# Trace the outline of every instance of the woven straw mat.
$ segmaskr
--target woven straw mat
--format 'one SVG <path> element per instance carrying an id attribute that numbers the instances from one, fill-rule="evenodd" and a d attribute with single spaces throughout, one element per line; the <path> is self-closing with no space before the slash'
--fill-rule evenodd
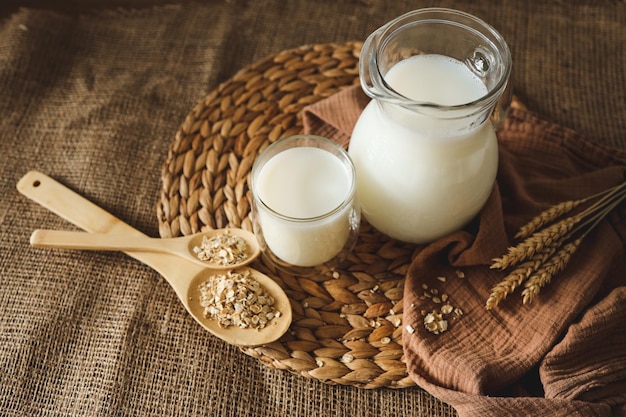
<path id="1" fill-rule="evenodd" d="M 272 142 L 289 135 L 302 133 L 302 109 L 358 82 L 358 59 L 362 43 L 307 45 L 281 52 L 245 68 L 216 88 L 189 113 L 176 135 L 163 168 L 161 198 L 157 208 L 161 237 L 172 237 L 196 233 L 209 228 L 238 227 L 251 230 L 249 176 L 255 157 Z M 293 322 L 289 332 L 278 341 L 266 346 L 240 349 L 266 365 L 332 384 L 340 384 L 368 388 L 388 387 L 403 388 L 415 385 L 407 373 L 402 344 L 402 323 L 404 278 L 415 247 L 389 239 L 363 223 L 357 244 L 344 266 L 317 276 L 294 276 L 277 270 L 262 260 L 256 260 L 253 266 L 275 279 L 286 291 L 292 302 Z"/>

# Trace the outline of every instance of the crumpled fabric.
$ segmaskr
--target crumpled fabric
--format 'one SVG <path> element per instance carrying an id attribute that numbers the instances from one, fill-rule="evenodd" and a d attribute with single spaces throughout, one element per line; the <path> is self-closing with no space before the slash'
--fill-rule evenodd
<path id="1" fill-rule="evenodd" d="M 626 152 L 593 144 L 572 131 L 547 121 L 515 104 L 498 132 L 499 150 L 499 169 L 493 192 L 477 218 L 465 228 L 429 244 L 418 247 L 406 277 L 404 293 L 404 323 L 403 343 L 408 372 L 418 385 L 436 397 L 452 405 L 461 417 L 546 416 L 626 416 L 626 260 L 624 251 L 626 238 L 626 211 L 623 205 L 617 208 L 586 237 L 566 268 L 552 279 L 531 304 L 523 304 L 519 289 L 490 311 L 484 305 L 493 288 L 508 272 L 490 269 L 491 260 L 506 253 L 507 248 L 517 243 L 514 237 L 519 228 L 539 213 L 557 203 L 586 197 L 624 182 Z M 356 85 L 308 107 L 303 112 L 305 133 L 323 135 L 347 147 L 354 123 L 369 100 Z M 424 296 L 425 288 L 435 288 L 447 295 L 450 304 L 463 313 L 450 315 L 448 330 L 434 335 L 424 327 L 423 313 L 434 309 L 432 299 Z"/>

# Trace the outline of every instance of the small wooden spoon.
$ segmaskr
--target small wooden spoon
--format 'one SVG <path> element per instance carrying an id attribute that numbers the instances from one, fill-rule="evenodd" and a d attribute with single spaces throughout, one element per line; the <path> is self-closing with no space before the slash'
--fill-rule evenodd
<path id="1" fill-rule="evenodd" d="M 250 268 L 253 275 L 259 282 L 264 290 L 275 299 L 275 308 L 282 313 L 279 317 L 274 317 L 264 329 L 244 328 L 233 326 L 221 328 L 216 321 L 205 317 L 203 313 L 204 308 L 199 303 L 199 285 L 211 275 L 224 272 L 217 270 L 211 270 L 173 255 L 141 251 L 130 251 L 125 253 L 151 267 L 163 276 L 175 292 L 184 307 L 196 321 L 212 334 L 231 344 L 241 346 L 253 346 L 266 345 L 279 339 L 289 328 L 292 318 L 292 308 L 288 297 L 281 287 L 271 278 Z M 117 240 L 121 236 L 141 236 L 148 238 L 140 232 L 93 203 L 42 173 L 35 171 L 30 171 L 17 183 L 17 189 L 24 195 L 77 226 L 91 233 L 109 234 L 117 236 Z"/>
<path id="2" fill-rule="evenodd" d="M 235 269 L 248 264 L 254 260 L 260 253 L 260 247 L 253 233 L 243 229 L 229 228 L 227 229 L 217 229 L 188 236 L 173 238 L 151 238 L 143 236 L 130 236 L 126 234 L 118 236 L 111 234 L 97 234 L 73 231 L 44 230 L 40 229 L 34 231 L 29 239 L 33 247 L 47 248 L 116 251 L 140 251 L 166 253 L 172 254 L 212 269 Z M 201 260 L 193 249 L 201 246 L 204 237 L 210 238 L 220 235 L 228 235 L 241 238 L 245 241 L 246 245 L 245 259 L 235 263 L 226 264 Z"/>

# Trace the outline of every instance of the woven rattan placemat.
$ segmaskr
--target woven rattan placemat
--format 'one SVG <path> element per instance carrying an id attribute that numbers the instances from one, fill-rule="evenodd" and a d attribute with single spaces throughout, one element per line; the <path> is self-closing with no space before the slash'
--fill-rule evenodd
<path id="1" fill-rule="evenodd" d="M 302 132 L 302 108 L 358 83 L 358 59 L 362 43 L 343 43 L 306 46 L 281 52 L 245 68 L 216 88 L 187 115 L 172 144 L 162 171 L 162 191 L 157 210 L 161 237 L 172 237 L 199 232 L 206 228 L 241 227 L 251 231 L 249 175 L 255 157 L 266 147 L 277 139 Z M 363 224 L 356 247 L 345 265 L 324 275 L 301 277 L 279 272 L 261 260 L 256 260 L 254 266 L 277 280 L 291 298 L 294 317 L 290 331 L 280 340 L 268 346 L 241 349 L 247 354 L 257 358 L 268 366 L 289 371 L 328 383 L 349 385 L 367 388 L 387 387 L 400 388 L 416 385 L 408 375 L 403 357 L 402 338 L 403 289 L 405 276 L 415 247 L 392 240 Z"/>

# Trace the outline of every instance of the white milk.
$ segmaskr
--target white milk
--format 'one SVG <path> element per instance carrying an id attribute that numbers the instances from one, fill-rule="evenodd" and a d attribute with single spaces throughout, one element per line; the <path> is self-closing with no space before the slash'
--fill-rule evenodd
<path id="1" fill-rule="evenodd" d="M 267 207 L 271 208 L 275 214 L 261 207 L 258 210 L 259 222 L 267 245 L 278 258 L 292 265 L 307 267 L 321 264 L 335 257 L 343 248 L 347 240 L 350 230 L 349 216 L 351 205 L 327 216 L 327 214 L 339 208 L 349 196 L 351 188 L 352 174 L 336 156 L 322 149 L 311 147 L 299 147 L 285 150 L 270 158 L 258 173 L 257 194 Z"/>
<path id="2" fill-rule="evenodd" d="M 355 127 L 350 142 L 349 152 L 357 172 L 357 193 L 363 215 L 375 228 L 396 239 L 416 243 L 429 242 L 461 228 L 478 213 L 491 193 L 497 170 L 498 154 L 495 132 L 489 121 L 467 134 L 468 119 L 441 120 L 374 99 L 364 110 Z M 457 105 L 471 102 L 487 94 L 486 86 L 459 61 L 439 55 L 418 55 L 399 62 L 385 75 L 385 81 L 396 91 L 413 100 L 444 105 Z"/>

